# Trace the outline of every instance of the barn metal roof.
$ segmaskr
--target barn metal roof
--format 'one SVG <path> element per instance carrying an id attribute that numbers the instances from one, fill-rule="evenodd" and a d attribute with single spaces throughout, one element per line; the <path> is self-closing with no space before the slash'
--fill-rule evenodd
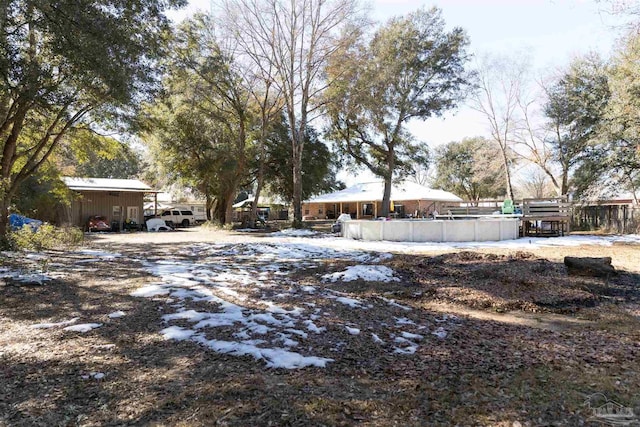
<path id="1" fill-rule="evenodd" d="M 120 179 L 98 178 L 63 177 L 62 180 L 69 189 L 76 191 L 109 191 L 132 192 L 139 192 L 152 193 L 157 192 L 147 185 L 140 181 L 135 179 Z"/>

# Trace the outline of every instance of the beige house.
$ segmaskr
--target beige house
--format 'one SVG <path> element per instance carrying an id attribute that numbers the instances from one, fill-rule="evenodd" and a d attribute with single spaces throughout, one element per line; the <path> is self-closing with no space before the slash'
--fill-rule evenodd
<path id="1" fill-rule="evenodd" d="M 382 181 L 357 184 L 351 187 L 336 192 L 315 197 L 303 203 L 303 216 L 307 219 L 334 219 L 342 213 L 350 214 L 354 219 L 370 219 L 378 217 L 381 210 L 384 186 Z M 391 206 L 392 216 L 400 218 L 411 217 L 426 217 L 436 211 L 440 212 L 442 203 L 460 202 L 463 200 L 452 193 L 442 190 L 432 189 L 410 181 L 403 181 L 392 186 L 391 195 Z"/>
<path id="2" fill-rule="evenodd" d="M 106 217 L 108 223 L 118 230 L 122 229 L 125 221 L 129 219 L 140 225 L 143 221 L 143 209 L 144 195 L 158 193 L 139 180 L 119 179 L 62 177 L 62 179 L 66 186 L 76 194 L 66 212 L 66 219 L 69 224 L 84 228 L 90 216 L 100 215 Z"/>

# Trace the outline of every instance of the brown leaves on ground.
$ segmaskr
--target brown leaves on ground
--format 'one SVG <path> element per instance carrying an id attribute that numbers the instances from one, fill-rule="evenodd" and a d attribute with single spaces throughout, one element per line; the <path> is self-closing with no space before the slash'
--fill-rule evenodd
<path id="1" fill-rule="evenodd" d="M 426 298 L 446 302 L 463 304 L 470 307 L 500 311 L 521 310 L 536 312 L 545 311 L 563 313 L 570 313 L 585 307 L 592 307 L 603 301 L 640 301 L 639 275 L 625 274 L 607 279 L 597 278 L 568 276 L 564 264 L 537 257 L 533 253 L 519 252 L 508 255 L 487 254 L 472 252 L 460 252 L 440 255 L 432 257 L 414 256 L 398 256 L 390 263 L 393 267 L 404 272 L 413 281 L 412 292 L 424 294 Z"/>
<path id="2" fill-rule="evenodd" d="M 319 275 L 344 268 L 344 263 L 327 263 L 293 272 L 296 283 L 337 291 L 370 304 L 366 310 L 324 302 L 326 335 L 311 335 L 302 344 L 336 360 L 325 367 L 296 370 L 264 369 L 264 364 L 249 357 L 236 357 L 215 353 L 191 342 L 164 341 L 158 333 L 167 298 L 144 299 L 129 296 L 131 291 L 158 279 L 147 275 L 136 258 L 175 253 L 179 247 L 130 246 L 117 249 L 130 256 L 100 264 L 78 264 L 71 253 L 55 253 L 55 260 L 68 274 L 45 286 L 0 285 L 0 426 L 102 425 L 253 426 L 364 425 L 368 426 L 481 425 L 494 426 L 597 425 L 586 399 L 598 392 L 632 409 L 639 405 L 640 375 L 640 325 L 637 275 L 624 272 L 614 280 L 567 277 L 560 262 L 529 253 L 498 254 L 471 252 L 416 256 L 399 255 L 386 262 L 404 279 L 400 282 L 383 283 L 353 282 L 322 283 Z M 383 346 L 370 338 L 402 316 L 427 328 L 415 354 L 397 354 L 389 350 L 389 336 Z M 34 323 L 59 321 L 76 317 L 103 323 L 102 327 L 85 334 L 64 332 L 60 329 L 32 329 Z M 542 327 L 504 322 L 497 311 L 517 309 L 535 313 Z M 545 318 L 573 320 L 577 316 L 590 320 L 586 325 L 578 323 L 557 329 L 543 327 Z M 456 311 L 453 302 L 493 313 L 485 319 Z M 447 318 L 448 336 L 442 340 L 429 333 Z M 362 333 L 349 336 L 344 326 L 356 323 Z M 118 309 L 128 314 L 120 319 L 108 319 L 107 314 Z M 632 260 L 640 248 L 627 246 L 625 254 Z M 84 378 L 94 372 L 105 373 L 104 379 Z M 16 266 L 22 261 L 14 259 L 2 262 Z M 410 310 L 387 303 L 392 299 Z"/>

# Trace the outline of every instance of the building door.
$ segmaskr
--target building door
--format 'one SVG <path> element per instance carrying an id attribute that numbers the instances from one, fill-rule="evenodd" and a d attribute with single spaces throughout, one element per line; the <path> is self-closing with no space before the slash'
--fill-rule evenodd
<path id="1" fill-rule="evenodd" d="M 122 215 L 122 206 L 113 206 L 112 209 L 112 220 L 111 218 L 112 223 L 111 225 L 113 231 L 120 231 L 121 229 L 122 224 L 123 220 Z"/>
<path id="2" fill-rule="evenodd" d="M 126 219 L 135 221 L 138 225 L 140 223 L 139 214 L 139 207 L 137 206 L 127 206 L 127 215 Z"/>

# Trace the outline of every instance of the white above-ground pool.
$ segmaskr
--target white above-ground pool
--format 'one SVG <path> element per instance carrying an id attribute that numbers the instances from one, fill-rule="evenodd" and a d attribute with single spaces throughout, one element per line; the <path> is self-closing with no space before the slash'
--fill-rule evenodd
<path id="1" fill-rule="evenodd" d="M 490 217 L 486 218 L 451 220 L 393 220 L 389 221 L 355 220 L 346 221 L 342 223 L 342 237 L 360 240 L 379 241 L 436 242 L 496 241 L 517 239 L 519 235 L 520 218 L 512 218 Z"/>

